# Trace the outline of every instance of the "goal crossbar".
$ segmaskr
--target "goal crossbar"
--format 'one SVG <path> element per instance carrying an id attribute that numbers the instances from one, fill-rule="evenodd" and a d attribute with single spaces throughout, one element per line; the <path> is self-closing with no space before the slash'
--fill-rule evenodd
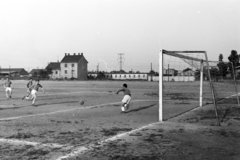
<path id="1" fill-rule="evenodd" d="M 192 60 L 200 62 L 206 62 L 206 60 L 201 59 L 187 56 L 179 54 L 177 53 L 207 53 L 204 51 L 169 51 L 163 50 L 162 53 L 168 55 L 176 57 L 185 59 L 190 60 Z"/>

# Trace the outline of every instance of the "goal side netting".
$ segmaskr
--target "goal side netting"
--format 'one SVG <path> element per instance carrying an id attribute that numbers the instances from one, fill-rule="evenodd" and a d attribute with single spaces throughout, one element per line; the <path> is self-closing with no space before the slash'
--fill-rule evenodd
<path id="1" fill-rule="evenodd" d="M 217 110 L 217 104 L 215 92 L 212 82 L 209 68 L 210 68 L 206 51 L 173 51 L 161 50 L 160 54 L 159 71 L 159 120 L 162 121 L 184 113 L 189 111 L 197 107 L 202 106 L 206 104 L 212 103 L 214 105 L 215 115 L 219 121 Z"/>

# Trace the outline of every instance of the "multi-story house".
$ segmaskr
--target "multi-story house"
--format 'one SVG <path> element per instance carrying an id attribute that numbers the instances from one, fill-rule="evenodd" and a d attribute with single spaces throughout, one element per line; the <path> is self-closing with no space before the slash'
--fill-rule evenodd
<path id="1" fill-rule="evenodd" d="M 77 54 L 75 53 L 72 55 L 65 53 L 65 55 L 61 62 L 60 63 L 60 69 L 61 73 L 60 74 L 62 78 L 68 78 L 66 79 L 73 78 L 79 80 L 87 80 L 87 76 L 88 62 L 85 58 L 82 52 L 81 54 L 79 53 Z"/>

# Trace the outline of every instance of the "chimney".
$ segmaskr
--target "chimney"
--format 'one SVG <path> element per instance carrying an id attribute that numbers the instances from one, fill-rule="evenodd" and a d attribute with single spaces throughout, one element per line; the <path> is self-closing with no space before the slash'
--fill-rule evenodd
<path id="1" fill-rule="evenodd" d="M 83 56 L 83 53 L 80 54 Z"/>
<path id="2" fill-rule="evenodd" d="M 76 53 L 73 54 L 76 55 Z"/>
<path id="3" fill-rule="evenodd" d="M 67 54 L 68 53 L 65 53 L 65 57 Z"/>
<path id="4" fill-rule="evenodd" d="M 77 54 L 80 55 L 80 53 Z"/>
<path id="5" fill-rule="evenodd" d="M 70 53 L 67 54 L 70 56 Z"/>

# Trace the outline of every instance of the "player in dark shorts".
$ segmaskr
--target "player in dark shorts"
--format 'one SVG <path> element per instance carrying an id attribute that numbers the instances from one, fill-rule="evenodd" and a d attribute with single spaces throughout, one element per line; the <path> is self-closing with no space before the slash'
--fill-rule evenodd
<path id="1" fill-rule="evenodd" d="M 126 111 L 129 107 L 129 106 L 131 99 L 131 93 L 129 89 L 127 88 L 127 84 L 123 84 L 123 88 L 117 91 L 116 94 L 117 94 L 122 91 L 123 93 L 124 91 L 124 96 L 122 100 L 122 108 L 121 106 L 122 113 L 126 113 Z"/>
<path id="2" fill-rule="evenodd" d="M 26 98 L 24 97 L 28 97 L 31 93 L 32 88 L 33 84 L 33 80 L 34 79 L 30 78 L 28 83 L 27 84 L 27 95 L 25 96 L 23 96 L 22 100 Z"/>

